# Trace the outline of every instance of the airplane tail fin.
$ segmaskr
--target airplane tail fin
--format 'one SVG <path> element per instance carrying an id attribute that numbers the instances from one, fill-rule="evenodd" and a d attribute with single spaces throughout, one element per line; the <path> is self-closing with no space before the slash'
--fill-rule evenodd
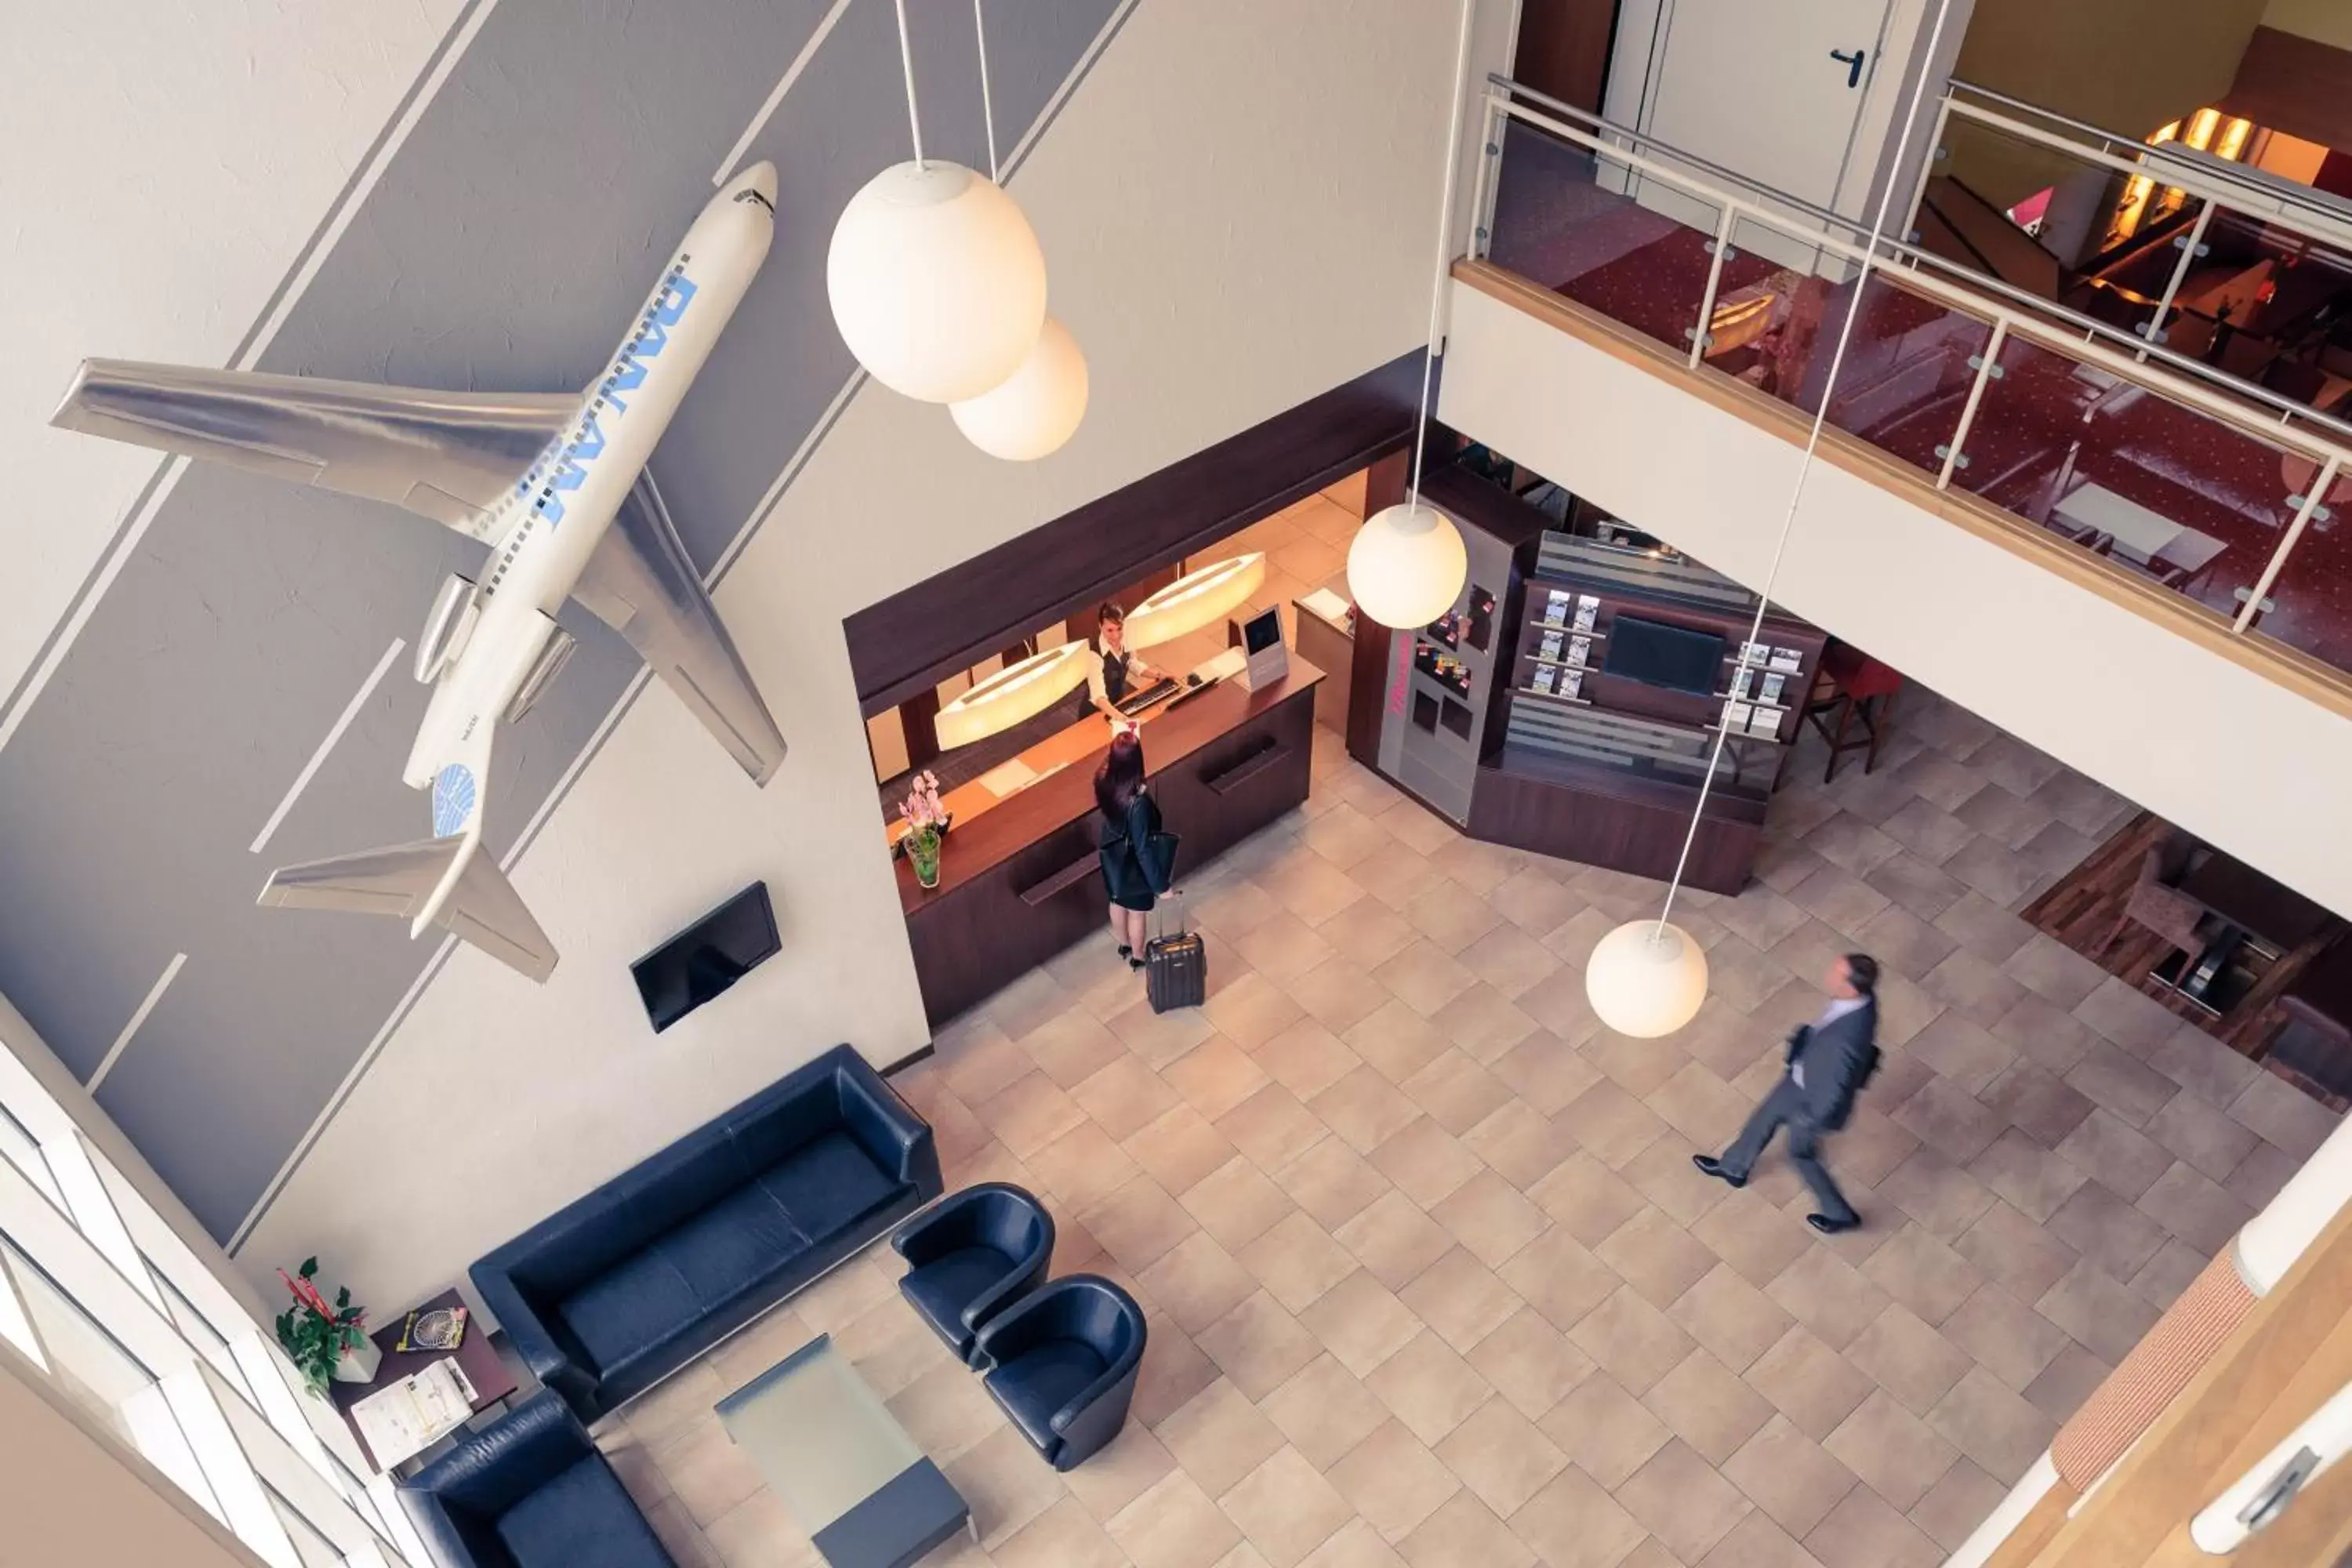
<path id="1" fill-rule="evenodd" d="M 492 858 L 478 853 L 480 835 L 475 830 L 288 867 L 274 872 L 257 900 L 264 906 L 355 911 L 411 920 L 413 937 L 431 924 L 447 930 L 537 982 L 543 983 L 554 970 L 560 955 Z"/>

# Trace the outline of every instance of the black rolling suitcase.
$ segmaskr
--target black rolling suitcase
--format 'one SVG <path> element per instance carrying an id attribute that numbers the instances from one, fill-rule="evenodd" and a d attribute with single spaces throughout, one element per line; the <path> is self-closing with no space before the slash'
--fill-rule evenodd
<path id="1" fill-rule="evenodd" d="M 1202 1005 L 1205 1000 L 1206 966 L 1205 945 L 1200 933 L 1190 931 L 1184 921 L 1181 895 L 1171 893 L 1162 900 L 1173 899 L 1177 906 L 1178 929 L 1171 933 L 1163 930 L 1148 942 L 1145 953 L 1147 997 L 1155 1013 Z"/>

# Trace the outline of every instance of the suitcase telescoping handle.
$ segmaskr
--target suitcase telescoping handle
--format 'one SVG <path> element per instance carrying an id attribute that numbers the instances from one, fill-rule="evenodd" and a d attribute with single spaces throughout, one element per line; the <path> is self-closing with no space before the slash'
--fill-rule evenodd
<path id="1" fill-rule="evenodd" d="M 1171 887 L 1167 893 L 1160 896 L 1155 901 L 1153 912 L 1154 916 L 1151 941 L 1158 942 L 1168 935 L 1165 910 L 1171 902 L 1175 907 L 1177 921 L 1175 934 L 1181 936 L 1189 931 L 1182 889 Z"/>

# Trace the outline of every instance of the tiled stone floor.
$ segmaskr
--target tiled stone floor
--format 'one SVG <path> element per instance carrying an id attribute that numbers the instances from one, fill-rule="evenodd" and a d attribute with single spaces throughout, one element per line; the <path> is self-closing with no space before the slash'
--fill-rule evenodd
<path id="1" fill-rule="evenodd" d="M 1927 1568 L 1961 1540 L 2177 1291 L 2331 1129 L 2327 1113 L 2024 924 L 2012 912 L 2121 819 L 2128 805 L 1959 711 L 1916 692 L 1885 763 L 1782 795 L 1760 881 L 1738 900 L 1687 896 L 1676 917 L 1711 948 L 1712 997 L 1696 1024 L 1667 1041 L 1634 1042 L 1603 1030 L 1583 1003 L 1581 964 L 1605 930 L 1656 908 L 1655 884 L 1470 842 L 1319 741 L 1309 805 L 1190 881 L 1215 988 L 1203 1011 L 1155 1016 L 1103 937 L 1016 981 L 897 1081 L 936 1125 L 950 1186 L 1008 1177 L 1046 1195 L 1062 1226 L 1056 1269 L 1108 1272 L 1146 1303 L 1153 1336 L 1132 1423 L 1114 1447 L 1066 1479 L 1045 1468 L 894 1295 L 894 1256 L 878 1247 L 604 1426 L 599 1436 L 682 1564 L 753 1568 L 817 1560 L 709 1413 L 714 1401 L 820 1331 L 831 1331 L 974 1505 L 983 1542 L 941 1549 L 940 1564 L 1252 1568 L 1555 1564 L 1567 1568 Z M 1695 1174 L 1685 1155 L 1724 1143 L 1776 1072 L 1786 1027 L 1818 1013 L 1827 957 L 1859 944 L 1882 957 L 1884 1070 L 1827 1156 L 1867 1224 L 1831 1241 L 1806 1229 L 1804 1189 L 1776 1156 L 1738 1194 Z"/>

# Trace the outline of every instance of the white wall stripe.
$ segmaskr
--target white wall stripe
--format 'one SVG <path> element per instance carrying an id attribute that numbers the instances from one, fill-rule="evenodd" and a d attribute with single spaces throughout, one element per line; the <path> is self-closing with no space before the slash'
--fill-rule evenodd
<path id="1" fill-rule="evenodd" d="M 404 638 L 395 637 L 349 701 L 247 848 L 249 853 L 258 853 L 265 847 L 331 752 L 391 668 L 406 646 Z"/>
<path id="2" fill-rule="evenodd" d="M 152 1012 L 185 963 L 188 954 L 177 952 L 173 957 L 128 1021 L 88 1081 L 86 1088 L 94 1094 L 116 1064 L 133 1037 Z"/>
<path id="3" fill-rule="evenodd" d="M 851 0 L 835 0 L 748 125 L 728 153 L 711 179 L 714 186 L 724 186 L 742 156 L 764 127 L 848 8 Z"/>

